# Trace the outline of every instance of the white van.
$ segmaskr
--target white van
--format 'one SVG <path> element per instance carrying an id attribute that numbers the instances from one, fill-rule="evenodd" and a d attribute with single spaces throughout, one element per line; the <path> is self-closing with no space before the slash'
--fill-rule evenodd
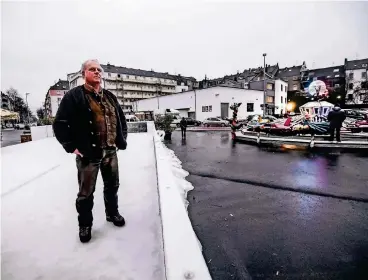
<path id="1" fill-rule="evenodd" d="M 139 122 L 140 120 L 134 115 L 126 115 L 125 117 L 127 122 Z"/>

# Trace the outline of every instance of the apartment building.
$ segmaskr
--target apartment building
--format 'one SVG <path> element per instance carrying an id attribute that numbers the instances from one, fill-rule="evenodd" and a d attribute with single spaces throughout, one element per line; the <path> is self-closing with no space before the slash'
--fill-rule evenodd
<path id="1" fill-rule="evenodd" d="M 355 60 L 348 61 L 346 58 L 344 63 L 345 67 L 346 87 L 346 94 L 345 101 L 346 105 L 355 105 L 368 104 L 368 61 L 368 57 L 367 59 Z"/>
<path id="2" fill-rule="evenodd" d="M 45 98 L 44 105 L 45 113 L 46 117 L 55 117 L 61 101 L 65 94 L 69 89 L 69 83 L 68 81 L 59 79 L 59 81 L 49 88 Z"/>
<path id="3" fill-rule="evenodd" d="M 138 69 L 116 66 L 108 63 L 108 65 L 100 64 L 104 71 L 103 76 L 103 87 L 116 95 L 125 114 L 134 110 L 133 106 L 139 100 L 159 96 L 164 96 L 190 90 L 198 86 L 196 80 L 191 77 L 184 77 L 179 75 L 175 76 L 168 73 L 163 73 Z M 84 83 L 84 81 L 80 71 L 66 75 L 71 89 Z"/>

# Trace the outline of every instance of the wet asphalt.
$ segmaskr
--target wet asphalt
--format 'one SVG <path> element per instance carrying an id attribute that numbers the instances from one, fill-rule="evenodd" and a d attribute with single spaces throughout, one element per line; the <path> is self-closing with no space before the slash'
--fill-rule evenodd
<path id="1" fill-rule="evenodd" d="M 203 253 L 212 277 L 217 280 L 236 279 L 368 279 L 368 157 L 364 155 L 343 153 L 336 152 L 332 154 L 312 154 L 306 151 L 293 151 L 263 150 L 257 147 L 240 143 L 233 145 L 228 132 L 187 132 L 187 140 L 182 142 L 180 132 L 174 132 L 172 141 L 166 145 L 174 151 L 183 164 L 183 168 L 191 173 L 187 178 L 195 187 L 188 195 L 189 204 L 188 211 L 194 229 L 203 247 Z"/>

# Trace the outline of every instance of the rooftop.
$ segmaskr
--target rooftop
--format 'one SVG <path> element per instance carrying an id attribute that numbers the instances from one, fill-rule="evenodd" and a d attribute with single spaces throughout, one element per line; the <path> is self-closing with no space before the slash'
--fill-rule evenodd
<path id="1" fill-rule="evenodd" d="M 172 75 L 168 73 L 164 73 L 156 72 L 152 70 L 150 71 L 138 69 L 130 68 L 108 64 L 107 65 L 101 64 L 101 66 L 105 72 L 115 73 L 128 75 L 132 75 L 148 77 L 154 77 L 158 78 L 176 80 L 176 76 Z"/>
<path id="2" fill-rule="evenodd" d="M 68 81 L 59 79 L 59 81 L 54 84 L 54 85 L 49 88 L 49 90 L 69 90 L 69 83 Z"/>
<path id="3" fill-rule="evenodd" d="M 346 70 L 363 69 L 368 69 L 368 58 L 364 58 L 366 59 L 354 60 L 350 60 L 352 61 L 345 60 L 345 64 Z M 363 66 L 364 65 L 366 66 Z"/>

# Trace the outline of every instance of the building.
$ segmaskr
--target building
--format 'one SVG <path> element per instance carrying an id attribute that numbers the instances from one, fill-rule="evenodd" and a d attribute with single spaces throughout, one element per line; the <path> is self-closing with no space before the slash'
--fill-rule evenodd
<path id="1" fill-rule="evenodd" d="M 231 75 L 227 75 L 222 78 L 208 80 L 207 77 L 199 84 L 200 88 L 207 88 L 219 86 L 222 87 L 245 89 L 249 90 L 264 91 L 264 67 L 259 67 L 257 68 L 250 68 L 243 71 L 244 72 Z M 274 65 L 266 65 L 266 114 L 273 115 L 281 115 L 286 112 L 287 92 L 287 82 L 283 81 L 276 76 L 278 72 L 279 68 L 278 64 Z M 262 99 L 262 107 L 263 105 L 263 97 Z"/>
<path id="2" fill-rule="evenodd" d="M 301 76 L 301 86 L 304 91 L 307 100 L 309 101 L 318 99 L 318 95 L 325 94 L 327 95 L 326 101 L 333 103 L 339 102 L 343 107 L 345 92 L 345 69 L 344 65 L 337 65 L 339 66 L 326 67 L 328 68 L 311 69 L 302 71 Z M 321 81 L 324 82 L 319 84 L 312 82 Z"/>
<path id="3" fill-rule="evenodd" d="M 45 114 L 46 117 L 55 117 L 61 101 L 66 92 L 69 90 L 69 82 L 65 80 L 61 80 L 57 81 L 54 85 L 50 87 L 46 95 L 44 104 Z"/>
<path id="4" fill-rule="evenodd" d="M 164 96 L 137 101 L 135 106 L 136 112 L 151 112 L 160 109 L 175 109 L 179 111 L 183 117 L 191 117 L 201 121 L 209 117 L 215 117 L 232 118 L 232 112 L 230 109 L 230 105 L 234 103 L 242 103 L 238 113 L 238 118 L 242 119 L 251 114 L 263 114 L 262 106 L 263 104 L 263 91 L 240 88 L 228 87 L 223 85 L 180 93 L 174 95 Z M 286 91 L 281 94 L 281 85 L 282 81 L 277 81 L 276 84 L 278 88 L 275 91 L 275 96 L 281 101 L 277 103 L 280 111 L 283 110 L 285 113 L 286 105 Z"/>
<path id="5" fill-rule="evenodd" d="M 348 61 L 346 58 L 344 63 L 345 69 L 346 85 L 346 89 L 345 104 L 350 106 L 357 105 L 368 104 L 368 86 L 367 79 L 368 73 L 367 75 L 368 69 L 368 58 L 359 60 L 354 60 Z"/>
<path id="6" fill-rule="evenodd" d="M 11 100 L 9 96 L 1 91 L 1 108 L 7 110 L 11 111 L 13 110 L 13 106 Z"/>
<path id="7" fill-rule="evenodd" d="M 307 70 L 307 68 L 305 62 L 302 63 L 304 64 L 297 66 L 287 67 L 279 69 L 277 75 L 276 73 L 276 77 L 288 83 L 287 87 L 288 89 L 288 95 L 298 93 L 305 90 L 301 88 L 301 73 Z"/>
<path id="8" fill-rule="evenodd" d="M 152 71 L 122 67 L 109 64 L 106 65 L 100 64 L 104 71 L 103 76 L 103 87 L 116 95 L 122 108 L 125 113 L 131 112 L 133 109 L 133 105 L 136 101 L 157 96 L 163 96 L 185 91 L 191 90 L 198 87 L 197 81 L 192 77 L 184 77 L 180 75 L 175 76 L 168 73 L 163 73 Z M 66 75 L 71 89 L 82 84 L 83 86 L 84 81 L 80 71 Z"/>

